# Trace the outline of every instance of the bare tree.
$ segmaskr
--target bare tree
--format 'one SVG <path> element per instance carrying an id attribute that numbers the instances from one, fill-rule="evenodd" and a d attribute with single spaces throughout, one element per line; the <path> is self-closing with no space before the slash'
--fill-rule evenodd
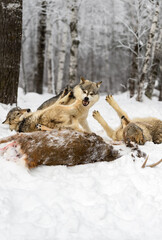
<path id="1" fill-rule="evenodd" d="M 150 31 L 146 48 L 146 52 L 144 61 L 142 71 L 142 73 L 139 80 L 138 87 L 137 97 L 136 100 L 141 102 L 143 97 L 144 85 L 146 78 L 147 73 L 149 68 L 149 65 L 151 57 L 151 51 L 153 44 L 153 42 L 155 34 L 157 27 L 159 12 L 160 8 L 159 7 L 159 0 L 156 1 L 155 12 L 153 18 L 151 27 Z"/>
<path id="2" fill-rule="evenodd" d="M 149 74 L 148 79 L 148 83 L 145 91 L 145 95 L 149 98 L 151 99 L 152 97 L 153 92 L 155 85 L 155 81 L 157 80 L 159 71 L 160 63 L 160 46 L 162 38 L 162 31 L 161 29 L 159 36 L 159 38 L 154 42 L 153 47 L 152 53 L 153 59 L 151 68 Z"/>
<path id="3" fill-rule="evenodd" d="M 53 50 L 53 39 L 52 32 L 51 13 L 51 9 L 54 8 L 54 3 L 51 1 L 49 1 L 47 7 L 47 11 L 46 28 L 46 74 L 48 89 L 48 93 L 53 93 L 55 92 L 54 83 L 54 67 Z"/>
<path id="4" fill-rule="evenodd" d="M 162 101 L 162 43 L 161 41 L 159 54 L 160 62 L 159 66 L 160 64 L 159 69 L 159 92 L 160 90 L 159 97 L 159 101 Z"/>
<path id="5" fill-rule="evenodd" d="M 70 50 L 70 56 L 69 73 L 69 81 L 70 85 L 74 85 L 77 81 L 77 71 L 78 53 L 78 49 L 80 41 L 79 42 L 78 35 L 78 0 L 70 0 L 69 3 L 70 13 L 70 17 L 71 17 L 69 26 L 70 26 L 71 45 Z"/>
<path id="6" fill-rule="evenodd" d="M 20 59 L 21 46 L 22 26 L 22 0 L 1 0 L 0 3 L 0 102 L 7 104 L 17 103 L 17 93 L 19 77 Z"/>
<path id="7" fill-rule="evenodd" d="M 43 86 L 44 68 L 44 60 L 45 46 L 46 28 L 46 18 L 47 12 L 46 14 L 47 5 L 47 1 L 42 1 L 41 6 L 41 10 L 39 14 L 38 31 L 38 40 L 37 45 L 38 43 L 37 56 L 37 65 L 35 73 L 34 81 L 35 87 L 35 91 L 38 93 L 42 94 L 43 90 Z"/>
<path id="8" fill-rule="evenodd" d="M 141 0 L 127 1 L 124 0 L 124 8 L 126 11 L 126 16 L 122 19 L 122 23 L 124 27 L 122 36 L 119 37 L 121 38 L 119 41 L 120 45 L 118 46 L 121 47 L 125 50 L 125 53 L 128 53 L 129 58 L 129 62 L 128 67 L 126 71 L 128 72 L 128 89 L 130 93 L 130 97 L 133 97 L 136 91 L 137 83 L 140 77 L 141 71 L 141 67 L 143 63 L 144 55 L 144 51 L 145 47 L 144 42 L 146 41 L 148 33 L 149 16 L 148 11 L 150 11 L 148 5 L 147 7 L 146 2 L 145 0 Z"/>
<path id="9" fill-rule="evenodd" d="M 63 82 L 64 74 L 65 64 L 66 52 L 67 46 L 68 34 L 67 23 L 66 21 L 62 21 L 63 28 L 62 33 L 61 45 L 60 46 L 59 53 L 58 70 L 57 80 L 56 87 L 56 92 L 57 94 L 61 91 Z"/>

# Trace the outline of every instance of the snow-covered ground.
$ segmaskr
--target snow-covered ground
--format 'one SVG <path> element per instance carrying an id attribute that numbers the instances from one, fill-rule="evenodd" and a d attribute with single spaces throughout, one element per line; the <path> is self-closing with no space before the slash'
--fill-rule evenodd
<path id="1" fill-rule="evenodd" d="M 145 159 L 135 156 L 135 162 L 131 155 L 131 150 L 123 145 L 115 146 L 115 148 L 120 149 L 123 156 L 113 162 L 106 162 L 77 166 L 69 168 L 62 166 L 41 166 L 30 171 L 22 166 L 15 163 L 7 161 L 0 156 L 0 239 L 3 240 L 162 240 L 162 164 L 154 168 L 140 168 Z M 128 113 L 131 118 L 153 116 L 162 119 L 162 102 L 158 102 L 157 99 L 149 100 L 145 98 L 143 103 L 136 102 L 135 99 L 129 99 L 126 93 L 114 96 L 114 97 L 122 108 Z M 92 130 L 101 136 L 107 141 L 110 141 L 98 123 L 93 119 L 92 114 L 93 109 L 98 110 L 112 127 L 117 127 L 120 123 L 116 113 L 105 101 L 105 96 L 101 96 L 100 100 L 95 105 L 90 112 L 88 119 L 89 124 Z M 52 96 L 49 94 L 40 95 L 33 93 L 23 94 L 22 89 L 19 89 L 18 105 L 21 107 L 30 107 L 33 111 L 45 100 Z M 149 155 L 148 163 L 156 162 L 162 158 L 162 144 L 156 145 L 148 141 L 144 146 L 138 147 L 143 151 Z M 0 122 L 4 121 L 5 117 L 11 106 L 0 104 Z M 8 136 L 15 133 L 9 130 L 7 125 L 0 124 L 0 137 Z"/>

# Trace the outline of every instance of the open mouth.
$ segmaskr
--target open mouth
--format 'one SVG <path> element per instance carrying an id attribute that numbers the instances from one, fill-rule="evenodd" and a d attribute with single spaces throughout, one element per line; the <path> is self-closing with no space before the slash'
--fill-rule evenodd
<path id="1" fill-rule="evenodd" d="M 83 106 L 88 106 L 89 102 L 90 101 L 87 101 L 83 100 L 82 102 Z"/>

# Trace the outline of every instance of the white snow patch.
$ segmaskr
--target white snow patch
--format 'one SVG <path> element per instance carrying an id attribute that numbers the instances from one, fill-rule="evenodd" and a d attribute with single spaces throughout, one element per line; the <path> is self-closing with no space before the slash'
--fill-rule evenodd
<path id="1" fill-rule="evenodd" d="M 162 164 L 154 168 L 149 168 L 141 169 L 144 158 L 138 158 L 135 153 L 135 162 L 131 156 L 131 150 L 123 145 L 113 146 L 117 149 L 121 149 L 122 157 L 112 162 L 104 162 L 77 166 L 73 167 L 57 166 L 41 166 L 30 171 L 26 168 L 10 161 L 6 161 L 3 156 L 0 156 L 0 240 L 55 240 L 143 240 L 160 240 L 162 236 L 162 230 L 161 226 L 162 218 Z M 131 118 L 153 116 L 162 119 L 162 102 L 158 102 L 155 98 L 151 101 L 145 98 L 143 103 L 136 102 L 135 99 L 129 99 L 126 93 L 113 96 L 122 108 L 128 113 Z M 99 110 L 102 115 L 113 128 L 118 126 L 120 122 L 115 111 L 105 102 L 105 96 L 101 96 L 100 100 L 91 109 L 88 117 L 88 121 L 91 129 L 104 138 L 108 143 L 110 140 L 100 126 L 92 116 L 92 110 Z M 24 95 L 22 90 L 19 89 L 18 105 L 24 108 L 28 107 L 34 110 L 44 101 L 53 95 L 48 94 L 42 95 L 31 93 Z M 162 155 L 162 144 L 157 145 L 148 141 L 144 146 L 138 147 L 149 155 L 148 164 L 161 160 Z M 4 121 L 7 113 L 12 107 L 8 105 L 0 104 L 0 122 Z M 10 131 L 7 125 L 0 124 L 0 134 L 2 138 L 16 133 Z"/>

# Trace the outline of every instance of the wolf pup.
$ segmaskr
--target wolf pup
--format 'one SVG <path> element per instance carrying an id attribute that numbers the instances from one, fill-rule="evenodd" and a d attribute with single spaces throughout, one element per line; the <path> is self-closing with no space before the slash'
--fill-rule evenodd
<path id="1" fill-rule="evenodd" d="M 18 131 L 19 129 L 19 125 L 23 119 L 27 116 L 30 111 L 31 113 L 31 110 L 29 109 L 22 109 L 19 107 L 15 107 L 11 109 L 8 113 L 4 122 L 1 123 L 4 124 L 9 124 L 9 127 L 11 131 L 14 130 Z"/>
<path id="2" fill-rule="evenodd" d="M 108 136 L 114 140 L 114 141 L 118 141 L 125 140 L 123 141 L 128 142 L 132 141 L 142 145 L 143 144 L 147 141 L 151 141 L 158 144 L 162 143 L 162 121 L 158 119 L 150 117 L 148 118 L 138 118 L 131 120 L 130 120 L 128 116 L 119 106 L 110 94 L 106 98 L 106 100 L 110 105 L 117 113 L 119 117 L 121 120 L 121 125 L 115 130 L 112 129 L 106 122 L 97 110 L 93 112 L 93 117 L 99 122 L 106 132 Z"/>
<path id="3" fill-rule="evenodd" d="M 67 105 L 68 102 L 71 95 L 71 91 L 66 95 L 63 93 L 56 102 L 52 105 L 42 110 L 38 110 L 35 112 L 31 113 L 24 119 L 19 124 L 19 132 L 27 132 L 38 131 L 37 124 L 45 125 L 46 127 L 51 128 L 69 127 L 75 130 L 82 131 L 91 132 L 86 119 L 88 115 L 89 109 L 98 101 L 99 97 L 99 93 L 98 93 L 101 83 L 102 82 L 95 83 L 85 79 L 81 77 L 80 83 L 74 87 L 73 92 L 75 99 L 73 103 Z"/>

